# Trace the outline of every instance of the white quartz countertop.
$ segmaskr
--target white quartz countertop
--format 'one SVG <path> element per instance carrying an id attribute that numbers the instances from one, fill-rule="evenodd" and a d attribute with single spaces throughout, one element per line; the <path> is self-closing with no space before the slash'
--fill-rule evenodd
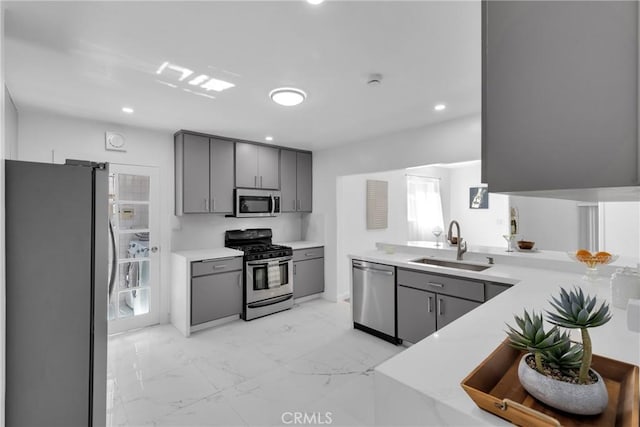
<path id="1" fill-rule="evenodd" d="M 241 251 L 223 247 L 220 248 L 215 248 L 194 250 L 190 250 L 173 252 L 174 255 L 180 256 L 185 258 L 189 262 L 209 259 L 213 259 L 235 257 L 242 256 L 245 254 Z"/>
<path id="2" fill-rule="evenodd" d="M 423 257 L 437 259 L 442 259 L 455 260 L 455 258 L 442 256 L 418 255 L 414 253 L 409 253 L 397 252 L 389 254 L 379 250 L 370 251 L 349 255 L 350 259 L 355 259 L 394 266 L 433 273 L 454 275 L 460 277 L 464 277 L 472 279 L 497 282 L 513 285 L 520 280 L 520 272 L 517 267 L 501 264 L 495 264 L 490 266 L 487 262 L 469 261 L 464 260 L 463 262 L 470 264 L 489 266 L 488 269 L 479 272 L 418 263 L 411 261 Z"/>
<path id="3" fill-rule="evenodd" d="M 316 247 L 321 247 L 325 246 L 321 243 L 316 242 L 312 241 L 291 241 L 287 242 L 276 242 L 275 244 L 291 247 L 293 250 L 306 249 Z"/>
<path id="4" fill-rule="evenodd" d="M 539 268 L 528 268 L 521 265 L 496 265 L 482 272 L 471 272 L 419 265 L 409 264 L 407 260 L 416 258 L 416 254 L 399 252 L 388 254 L 381 250 L 351 255 L 351 258 L 383 263 L 415 269 L 514 284 L 514 286 L 399 354 L 375 368 L 376 375 L 388 377 L 384 381 L 391 380 L 419 393 L 426 401 L 459 415 L 458 421 L 470 425 L 500 425 L 502 420 L 478 408 L 460 386 L 461 381 L 495 349 L 505 338 L 506 322 L 514 325 L 513 314 L 522 314 L 523 309 L 539 311 L 550 308 L 548 301 L 551 295 L 557 295 L 561 286 L 567 288 L 578 285 L 587 293 L 610 301 L 609 275 L 602 274 L 600 279 L 594 282 L 583 281 L 581 272 L 550 270 Z M 626 310 L 611 307 L 613 316 L 611 321 L 604 325 L 590 330 L 595 353 L 640 366 L 640 334 L 627 330 Z M 404 422 L 410 424 L 420 420 L 405 418 Z M 376 390 L 377 395 L 386 396 L 384 391 Z"/>

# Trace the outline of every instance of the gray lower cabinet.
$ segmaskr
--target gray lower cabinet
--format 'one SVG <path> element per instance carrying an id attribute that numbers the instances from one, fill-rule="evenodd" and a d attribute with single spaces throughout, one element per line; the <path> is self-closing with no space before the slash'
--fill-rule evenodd
<path id="1" fill-rule="evenodd" d="M 399 285 L 397 288 L 397 318 L 398 338 L 408 341 L 412 343 L 416 343 L 436 331 L 436 312 L 435 308 L 436 300 L 436 294 L 434 293 L 403 286 Z"/>
<path id="2" fill-rule="evenodd" d="M 476 301 L 472 301 L 460 298 L 437 294 L 437 325 L 438 329 L 442 328 L 477 307 L 481 305 L 481 303 Z"/>
<path id="3" fill-rule="evenodd" d="M 487 301 L 493 298 L 499 294 L 507 290 L 510 286 L 508 285 L 496 283 L 485 283 L 485 301 Z"/>
<path id="4" fill-rule="evenodd" d="M 299 298 L 324 292 L 324 260 L 323 247 L 295 250 L 293 258 L 293 271 L 294 275 L 293 288 L 293 294 L 294 298 Z"/>
<path id="5" fill-rule="evenodd" d="M 540 197 L 565 194 L 558 189 L 578 189 L 599 188 L 598 193 L 574 192 L 591 200 L 614 195 L 614 190 L 604 191 L 602 187 L 626 187 L 639 185 L 638 128 L 638 1 L 482 1 L 483 69 L 482 104 L 482 182 L 487 183 L 490 192 L 546 191 L 532 195 Z M 637 191 L 618 192 L 613 200 L 637 199 Z"/>
<path id="6" fill-rule="evenodd" d="M 241 265 L 241 257 L 236 260 L 222 260 L 206 263 L 192 263 L 191 294 L 191 326 L 234 315 L 239 315 L 242 311 L 242 270 L 236 267 Z M 213 274 L 197 275 L 218 270 L 223 272 Z"/>
<path id="7" fill-rule="evenodd" d="M 398 338 L 415 343 L 457 319 L 468 312 L 481 305 L 485 300 L 485 286 L 490 285 L 489 290 L 490 294 L 508 289 L 498 289 L 498 284 L 487 284 L 483 282 L 458 277 L 428 273 L 419 271 L 397 268 L 397 300 Z"/>
<path id="8" fill-rule="evenodd" d="M 280 182 L 279 171 L 279 151 L 277 148 L 242 142 L 235 142 L 235 183 L 236 187 L 248 188 L 279 189 Z"/>
<path id="9" fill-rule="evenodd" d="M 282 206 L 283 212 L 312 212 L 312 157 L 311 153 L 283 149 L 280 152 L 280 187 L 282 199 Z"/>
<path id="10" fill-rule="evenodd" d="M 233 143 L 224 140 L 186 133 L 177 133 L 175 137 L 175 184 L 176 188 L 175 201 L 175 211 L 177 215 L 196 213 L 233 213 Z"/>

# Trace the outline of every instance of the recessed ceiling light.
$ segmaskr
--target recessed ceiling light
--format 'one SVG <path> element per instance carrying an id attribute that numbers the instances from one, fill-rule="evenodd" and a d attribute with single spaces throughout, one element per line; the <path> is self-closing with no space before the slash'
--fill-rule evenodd
<path id="1" fill-rule="evenodd" d="M 273 137 L 271 136 L 266 136 L 265 139 L 267 141 L 273 141 Z"/>
<path id="2" fill-rule="evenodd" d="M 309 4 L 316 5 L 318 5 L 324 2 L 326 0 L 306 0 Z"/>
<path id="3" fill-rule="evenodd" d="M 444 104 L 438 104 L 434 106 L 434 110 L 437 111 L 442 111 L 446 109 L 446 105 Z"/>
<path id="4" fill-rule="evenodd" d="M 132 114 L 135 111 L 132 108 L 128 107 L 123 107 L 122 110 L 124 113 Z"/>
<path id="5" fill-rule="evenodd" d="M 300 89 L 287 87 L 273 89 L 269 94 L 270 98 L 275 102 L 280 105 L 287 106 L 294 106 L 299 104 L 303 102 L 306 98 L 306 93 Z"/>

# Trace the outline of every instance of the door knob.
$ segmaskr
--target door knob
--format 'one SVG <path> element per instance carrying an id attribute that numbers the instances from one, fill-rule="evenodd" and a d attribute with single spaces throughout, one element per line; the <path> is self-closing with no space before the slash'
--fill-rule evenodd
<path id="1" fill-rule="evenodd" d="M 151 249 L 151 252 L 154 253 L 158 252 L 158 248 L 157 246 L 153 246 Z"/>

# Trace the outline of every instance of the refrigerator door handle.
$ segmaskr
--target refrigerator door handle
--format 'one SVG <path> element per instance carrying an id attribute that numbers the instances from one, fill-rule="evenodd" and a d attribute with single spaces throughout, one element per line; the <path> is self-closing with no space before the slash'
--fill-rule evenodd
<path id="1" fill-rule="evenodd" d="M 115 235 L 111 219 L 109 219 L 109 231 L 111 243 L 111 271 L 109 279 L 109 284 L 108 288 L 109 294 L 109 299 L 111 298 L 113 291 L 115 283 L 116 273 L 117 267 L 116 250 Z"/>

